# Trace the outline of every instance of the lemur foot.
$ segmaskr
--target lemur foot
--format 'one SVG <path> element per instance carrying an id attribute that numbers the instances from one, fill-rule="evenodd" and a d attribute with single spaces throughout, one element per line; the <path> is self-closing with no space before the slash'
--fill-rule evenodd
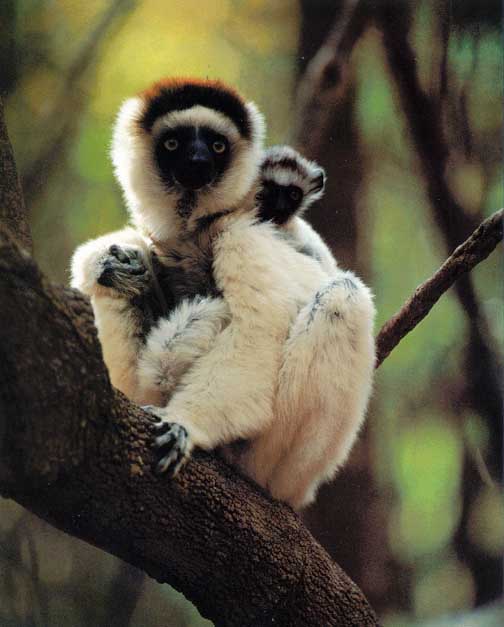
<path id="1" fill-rule="evenodd" d="M 155 472 L 159 474 L 167 472 L 172 477 L 176 476 L 185 463 L 189 460 L 191 447 L 189 436 L 187 430 L 180 424 L 173 422 L 167 422 L 158 415 L 159 408 L 151 406 L 144 406 L 143 409 L 158 419 L 153 426 L 155 434 L 153 446 L 161 456 L 155 467 Z"/>
<path id="2" fill-rule="evenodd" d="M 101 270 L 98 275 L 97 282 L 102 286 L 111 288 L 118 292 L 127 296 L 135 296 L 145 291 L 149 285 L 151 280 L 151 275 L 149 270 L 143 259 L 141 251 L 135 247 L 123 247 L 114 244 L 110 246 L 107 252 L 100 261 L 101 266 Z"/>

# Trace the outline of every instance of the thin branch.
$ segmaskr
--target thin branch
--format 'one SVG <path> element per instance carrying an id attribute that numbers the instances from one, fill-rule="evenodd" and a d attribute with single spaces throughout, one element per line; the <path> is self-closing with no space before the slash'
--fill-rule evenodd
<path id="1" fill-rule="evenodd" d="M 464 243 L 459 246 L 434 275 L 418 287 L 414 293 L 395 315 L 383 325 L 377 337 L 377 363 L 377 368 L 406 334 L 407 334 L 424 319 L 437 301 L 461 276 L 469 272 L 479 263 L 489 255 L 503 238 L 503 220 L 504 210 L 501 209 L 482 223 Z"/>
<path id="2" fill-rule="evenodd" d="M 4 117 L 4 111 L 2 98 L 0 96 L 0 222 L 4 223 L 18 239 L 22 246 L 30 252 L 32 249 L 32 243 L 30 231 L 27 220 L 24 200 L 17 171 L 12 147 L 9 139 Z"/>
<path id="3" fill-rule="evenodd" d="M 326 136 L 335 109 L 340 101 L 346 86 L 346 71 L 350 55 L 356 43 L 359 39 L 369 20 L 370 12 L 364 0 L 346 0 L 341 3 L 337 18 L 326 40 L 309 63 L 299 83 L 296 100 L 296 110 L 293 133 L 294 143 L 309 158 L 319 157 L 321 146 Z"/>

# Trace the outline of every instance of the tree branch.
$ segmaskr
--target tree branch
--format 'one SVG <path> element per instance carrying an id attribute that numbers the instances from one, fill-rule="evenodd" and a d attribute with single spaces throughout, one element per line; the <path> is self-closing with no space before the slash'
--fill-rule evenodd
<path id="1" fill-rule="evenodd" d="M 32 248 L 32 241 L 29 226 L 27 220 L 24 200 L 18 176 L 11 143 L 10 143 L 4 117 L 4 108 L 2 99 L 0 95 L 0 222 L 3 222 L 17 237 L 22 246 L 31 252 Z"/>
<path id="2" fill-rule="evenodd" d="M 445 292 L 453 285 L 458 278 L 472 270 L 479 263 L 489 255 L 503 238 L 503 210 L 501 209 L 482 223 L 463 244 L 457 247 L 453 253 L 435 274 L 416 289 L 414 293 L 395 315 L 383 325 L 377 337 L 377 363 L 377 368 L 407 333 L 423 320 L 441 296 Z"/>
<path id="3" fill-rule="evenodd" d="M 52 524 L 111 553 L 182 591 L 205 615 L 220 625 L 262 625 L 272 621 L 279 625 L 377 625 L 376 618 L 361 592 L 316 542 L 290 508 L 272 501 L 217 457 L 199 452 L 173 482 L 152 473 L 151 418 L 110 386 L 88 300 L 72 290 L 48 285 L 31 259 L 20 252 L 13 238 L 3 231 L 0 242 L 0 490 Z"/>
<path id="4" fill-rule="evenodd" d="M 325 41 L 309 63 L 298 85 L 296 100 L 296 111 L 293 134 L 295 144 L 308 158 L 317 158 L 320 153 L 320 148 L 326 136 L 334 111 L 344 92 L 346 84 L 346 67 L 352 50 L 362 33 L 369 20 L 370 12 L 364 0 L 343 0 L 337 18 Z"/>

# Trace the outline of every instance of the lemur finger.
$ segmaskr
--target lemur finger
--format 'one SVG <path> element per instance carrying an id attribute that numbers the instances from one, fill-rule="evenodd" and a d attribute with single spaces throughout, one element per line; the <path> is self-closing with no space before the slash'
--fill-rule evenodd
<path id="1" fill-rule="evenodd" d="M 155 429 L 159 433 L 154 439 L 154 448 L 158 449 L 164 447 L 164 446 L 177 447 L 182 450 L 185 450 L 187 439 L 187 432 L 184 427 L 175 423 L 164 423 Z M 161 429 L 164 432 L 160 433 Z"/>
<path id="2" fill-rule="evenodd" d="M 163 447 L 173 445 L 176 441 L 176 436 L 169 428 L 166 432 L 156 436 L 154 439 L 153 447 L 156 449 L 159 449 Z"/>

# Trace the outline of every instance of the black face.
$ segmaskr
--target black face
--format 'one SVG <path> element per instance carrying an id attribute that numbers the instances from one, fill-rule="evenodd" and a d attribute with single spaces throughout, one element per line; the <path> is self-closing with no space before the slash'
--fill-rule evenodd
<path id="1" fill-rule="evenodd" d="M 211 184 L 215 184 L 222 176 L 229 163 L 230 157 L 230 147 L 227 138 L 211 129 L 206 127 L 180 126 L 174 129 L 168 129 L 159 136 L 155 148 L 155 157 L 163 182 L 169 187 L 179 186 L 187 190 L 195 191 Z"/>
<path id="2" fill-rule="evenodd" d="M 262 188 L 258 195 L 259 209 L 259 215 L 262 221 L 270 220 L 276 224 L 281 225 L 285 224 L 298 210 L 303 200 L 303 191 L 296 185 L 283 186 L 271 181 L 264 181 Z"/>

